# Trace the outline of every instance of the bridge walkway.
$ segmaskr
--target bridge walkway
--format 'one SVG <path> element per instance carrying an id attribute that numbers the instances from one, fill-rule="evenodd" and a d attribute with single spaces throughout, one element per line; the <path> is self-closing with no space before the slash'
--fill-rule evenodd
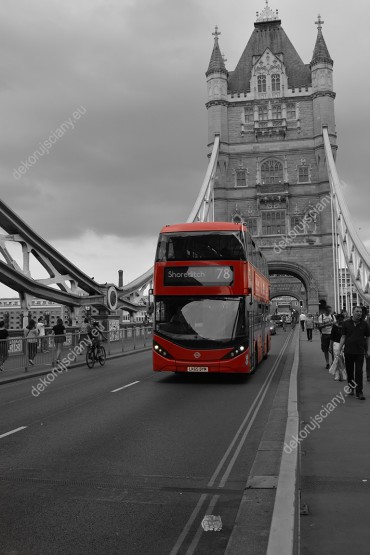
<path id="1" fill-rule="evenodd" d="M 369 524 L 370 506 L 370 382 L 366 382 L 366 373 L 364 364 L 364 401 L 346 395 L 344 389 L 347 383 L 335 381 L 325 368 L 325 359 L 320 347 L 320 336 L 318 332 L 313 333 L 313 342 L 307 342 L 306 332 L 300 331 L 300 363 L 299 367 L 300 425 L 301 469 L 301 512 L 305 513 L 307 504 L 308 514 L 302 514 L 300 520 L 300 535 L 301 555 L 346 555 L 353 553 L 364 555 L 370 552 L 370 528 Z M 302 432 L 305 427 L 309 433 L 304 440 Z M 306 426 L 311 422 L 312 431 Z M 320 426 L 314 428 L 314 420 Z"/>

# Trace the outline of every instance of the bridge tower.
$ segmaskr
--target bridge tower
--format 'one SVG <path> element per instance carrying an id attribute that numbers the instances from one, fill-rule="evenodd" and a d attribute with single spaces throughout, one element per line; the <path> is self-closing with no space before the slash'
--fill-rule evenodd
<path id="1" fill-rule="evenodd" d="M 220 134 L 220 149 L 214 189 L 215 220 L 245 221 L 255 240 L 266 256 L 271 274 L 293 276 L 300 279 L 304 287 L 308 310 L 315 312 L 327 303 L 334 307 L 334 268 L 330 187 L 325 158 L 322 128 L 327 126 L 334 155 L 336 150 L 333 80 L 333 63 L 323 36 L 321 16 L 316 20 L 317 36 L 310 64 L 304 64 L 282 27 L 278 12 L 273 12 L 266 1 L 265 9 L 257 17 L 249 40 L 234 71 L 227 71 L 220 49 L 218 27 L 214 33 L 214 45 L 206 75 L 208 92 L 207 104 L 209 148 L 213 143 L 215 134 Z"/>

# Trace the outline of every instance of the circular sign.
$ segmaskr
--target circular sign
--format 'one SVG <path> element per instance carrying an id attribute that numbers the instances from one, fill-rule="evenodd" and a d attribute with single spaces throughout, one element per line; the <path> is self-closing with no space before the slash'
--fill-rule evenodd
<path id="1" fill-rule="evenodd" d="M 113 311 L 117 308 L 118 300 L 118 298 L 116 290 L 114 286 L 110 286 L 108 289 L 107 294 L 107 304 L 109 309 Z"/>

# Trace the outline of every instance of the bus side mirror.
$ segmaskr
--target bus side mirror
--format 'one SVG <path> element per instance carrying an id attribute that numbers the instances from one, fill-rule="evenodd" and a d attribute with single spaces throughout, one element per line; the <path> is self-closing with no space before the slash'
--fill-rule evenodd
<path id="1" fill-rule="evenodd" d="M 148 315 L 152 315 L 154 311 L 154 304 L 152 303 L 150 303 L 147 310 Z"/>

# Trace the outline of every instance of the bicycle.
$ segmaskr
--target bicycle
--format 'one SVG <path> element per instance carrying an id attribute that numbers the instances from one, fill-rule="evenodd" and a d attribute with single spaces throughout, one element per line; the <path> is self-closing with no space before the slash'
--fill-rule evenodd
<path id="1" fill-rule="evenodd" d="M 102 366 L 105 364 L 106 360 L 106 352 L 104 347 L 100 345 L 99 352 L 98 354 L 98 346 L 93 344 L 88 347 L 86 354 L 86 363 L 89 368 L 93 368 L 95 364 L 95 362 L 100 362 L 98 363 Z"/>

